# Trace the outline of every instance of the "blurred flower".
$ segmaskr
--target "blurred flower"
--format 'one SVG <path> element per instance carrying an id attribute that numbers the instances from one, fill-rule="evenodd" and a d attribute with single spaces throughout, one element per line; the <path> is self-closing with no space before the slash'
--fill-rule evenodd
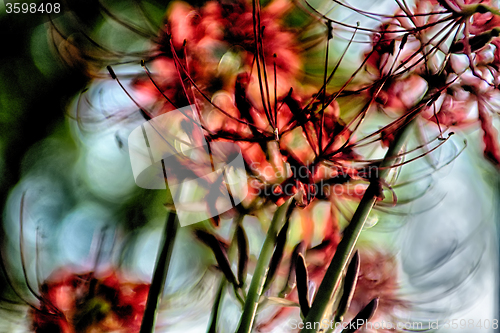
<path id="1" fill-rule="evenodd" d="M 63 268 L 50 275 L 40 287 L 39 306 L 30 307 L 29 316 L 33 331 L 39 333 L 112 332 L 138 332 L 146 303 L 149 284 L 135 283 L 126 280 L 121 273 L 114 271 L 97 275 L 93 272 L 77 273 L 72 268 Z"/>
<path id="2" fill-rule="evenodd" d="M 289 88 L 289 81 L 297 79 L 302 65 L 300 48 L 292 30 L 284 26 L 282 19 L 292 7 L 288 0 L 274 0 L 261 10 L 258 23 L 263 27 L 256 42 L 254 35 L 256 27 L 255 16 L 251 7 L 245 0 L 232 3 L 209 1 L 197 10 L 183 2 L 174 2 L 169 9 L 165 30 L 161 34 L 153 60 L 150 65 L 153 72 L 156 84 L 152 85 L 148 78 L 137 80 L 136 87 L 143 93 L 161 99 L 163 94 L 172 102 L 164 106 L 163 112 L 195 102 L 201 103 L 205 100 L 201 95 L 211 96 L 221 89 L 232 91 L 239 72 L 253 71 L 251 86 L 251 91 L 257 93 L 257 71 L 268 71 L 269 79 L 274 77 L 278 85 L 276 89 L 279 95 Z M 256 45 L 262 45 L 257 48 L 261 55 L 256 53 Z M 272 97 L 274 91 L 267 91 Z"/>
<path id="3" fill-rule="evenodd" d="M 379 302 L 377 311 L 371 321 L 374 323 L 391 322 L 395 328 L 398 321 L 396 313 L 400 313 L 411 306 L 411 302 L 403 298 L 400 293 L 400 284 L 398 280 L 397 267 L 397 261 L 391 254 L 382 252 L 374 249 L 362 249 L 360 252 L 360 271 L 351 305 L 344 321 L 351 320 L 360 311 L 373 299 L 379 297 Z M 390 332 L 396 331 L 393 329 L 381 329 L 376 331 L 383 332 L 385 331 Z M 369 332 L 369 329 L 363 328 L 360 332 Z"/>

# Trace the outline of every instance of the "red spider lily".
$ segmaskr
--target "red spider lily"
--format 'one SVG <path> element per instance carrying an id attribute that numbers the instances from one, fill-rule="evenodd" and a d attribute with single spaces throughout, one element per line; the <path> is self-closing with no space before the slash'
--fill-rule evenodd
<path id="1" fill-rule="evenodd" d="M 419 112 L 422 116 L 436 123 L 442 132 L 443 128 L 456 127 L 463 127 L 479 122 L 484 133 L 485 155 L 497 166 L 500 154 L 494 129 L 486 111 L 494 112 L 493 105 L 497 97 L 499 58 L 498 40 L 499 28 L 498 10 L 490 1 L 463 1 L 443 0 L 418 2 L 411 8 L 401 8 L 392 19 L 381 25 L 379 34 L 374 37 L 372 51 L 367 54 L 367 68 L 377 81 L 367 91 L 376 96 L 375 100 L 384 110 L 403 117 L 413 106 L 418 105 L 420 98 L 427 96 L 434 100 L 423 107 Z M 464 62 L 457 54 L 467 55 L 468 63 Z M 382 135 L 387 131 L 392 132 L 392 126 L 382 129 Z M 438 53 L 442 54 L 442 60 L 434 55 Z M 475 113 L 480 107 L 482 112 Z"/>
<path id="2" fill-rule="evenodd" d="M 7 283 L 13 293 L 18 299 L 17 301 L 1 298 L 0 299 L 8 303 L 29 306 L 27 318 L 32 330 L 37 333 L 61 333 L 120 332 L 129 333 L 138 332 L 144 312 L 150 284 L 131 282 L 121 271 L 110 268 L 106 271 L 100 272 L 83 270 L 70 266 L 62 267 L 56 270 L 42 282 L 38 282 L 38 291 L 33 287 L 29 280 L 25 263 L 23 221 L 25 196 L 24 192 L 21 198 L 19 244 L 22 270 L 26 286 L 30 293 L 37 299 L 38 303 L 33 304 L 24 298 L 14 285 L 1 255 L 0 257 L 0 268 L 3 274 L 3 278 Z M 99 253 L 93 266 L 98 267 Z"/>
<path id="3" fill-rule="evenodd" d="M 261 182 L 260 187 L 264 187 L 266 183 L 271 184 L 274 190 L 267 196 L 274 201 L 283 200 L 300 192 L 299 204 L 306 206 L 318 195 L 323 198 L 327 198 L 330 194 L 324 192 L 322 186 L 330 184 L 343 183 L 353 178 L 358 179 L 362 178 L 355 166 L 350 166 L 351 160 L 357 156 L 351 149 L 340 149 L 342 144 L 347 140 L 352 133 L 338 121 L 338 107 L 336 103 L 331 103 L 323 112 L 323 119 L 316 110 L 321 108 L 320 102 L 314 103 L 309 111 L 301 106 L 299 101 L 288 94 L 283 100 L 279 115 L 283 120 L 285 132 L 281 137 L 279 143 L 272 155 L 272 160 L 268 161 L 266 154 L 267 149 L 258 144 L 252 143 L 242 143 L 243 153 L 254 175 L 254 184 Z M 331 154 L 335 156 L 330 158 L 321 156 L 327 156 Z M 284 168 L 284 161 L 288 167 Z M 320 136 L 322 140 L 320 144 L 319 140 Z"/>
<path id="4" fill-rule="evenodd" d="M 220 88 L 232 91 L 237 74 L 242 70 L 268 71 L 269 78 L 273 77 L 278 84 L 269 94 L 280 93 L 289 88 L 284 83 L 297 78 L 301 64 L 300 49 L 296 44 L 293 33 L 283 26 L 281 19 L 292 7 L 289 1 L 275 0 L 258 12 L 260 25 L 265 28 L 257 33 L 262 59 L 256 60 L 255 25 L 253 21 L 255 16 L 251 7 L 247 2 L 241 1 L 233 3 L 207 2 L 199 11 L 184 3 L 175 2 L 170 9 L 164 34 L 160 38 L 157 55 L 151 65 L 154 74 L 156 88 L 147 80 L 138 80 L 137 86 L 141 91 L 158 97 L 165 96 L 171 101 L 161 112 L 177 108 L 170 104 L 187 105 L 186 101 L 194 102 L 193 98 L 201 91 L 209 97 Z M 226 71 L 227 66 L 237 66 L 236 70 Z M 220 62 L 226 60 L 231 61 L 226 65 Z M 195 81 L 197 89 L 191 86 Z M 259 98 L 253 102 L 260 103 Z"/>
<path id="5" fill-rule="evenodd" d="M 485 103 L 479 100 L 478 105 L 478 118 L 481 124 L 481 128 L 483 132 L 484 153 L 485 157 L 498 167 L 500 167 L 500 146 L 498 140 L 498 132 L 492 124 L 492 120 L 486 109 Z"/>
<path id="6" fill-rule="evenodd" d="M 153 103 L 161 107 L 146 113 L 149 118 L 188 102 L 196 105 L 200 121 L 209 141 L 224 140 L 237 142 L 242 149 L 243 156 L 253 177 L 249 185 L 251 193 L 245 202 L 250 204 L 258 195 L 279 204 L 289 196 L 300 195 L 299 204 L 307 205 L 318 195 L 326 197 L 321 189 L 325 182 L 343 183 L 352 178 L 361 179 L 361 175 L 351 164 L 351 160 L 359 157 L 347 143 L 353 136 L 353 131 L 340 120 L 340 112 L 335 97 L 320 91 L 308 97 L 305 93 L 306 89 L 299 84 L 302 49 L 296 44 L 297 33 L 284 25 L 281 19 L 291 5 L 285 1 L 273 1 L 263 8 L 241 1 L 231 4 L 209 2 L 198 10 L 182 3 L 172 5 L 167 21 L 166 32 L 160 42 L 157 55 L 151 62 L 152 71 L 145 66 L 147 77 L 136 81 L 136 93 L 165 103 Z M 239 67 L 225 72 L 220 53 L 239 58 Z"/>
<path id="7" fill-rule="evenodd" d="M 229 49 L 230 48 L 239 47 L 246 51 L 244 63 L 250 65 L 253 61 L 255 49 L 254 15 L 251 6 L 246 2 L 240 1 L 232 3 L 222 3 L 213 1 L 206 3 L 198 12 L 186 4 L 178 3 L 174 4 L 169 15 L 168 30 L 172 37 L 172 42 L 175 50 L 181 50 L 185 40 L 191 57 L 196 61 L 206 64 L 220 61 L 214 55 L 215 48 Z M 297 74 L 300 67 L 300 57 L 293 33 L 287 30 L 280 21 L 292 7 L 290 1 L 275 0 L 258 12 L 261 27 L 265 27 L 262 32 L 256 34 L 262 43 L 263 57 L 268 60 L 267 65 L 271 65 L 275 62 L 279 73 L 291 77 Z M 209 72 L 199 76 L 208 78 L 215 68 L 202 67 Z M 273 54 L 279 50 L 280 56 L 274 59 Z"/>
<path id="8" fill-rule="evenodd" d="M 138 332 L 145 307 L 149 284 L 134 283 L 124 280 L 119 273 L 113 271 L 98 277 L 92 272 L 82 274 L 76 273 L 69 269 L 62 269 L 55 272 L 41 285 L 39 298 L 40 302 L 39 308 L 35 307 L 31 308 L 28 316 L 31 321 L 34 332 L 42 333 L 55 332 L 67 333 L 80 332 Z"/>
<path id="9" fill-rule="evenodd" d="M 498 141 L 497 130 L 493 127 L 491 117 L 488 113 L 496 113 L 494 105 L 499 95 L 497 90 L 480 79 L 474 76 L 464 77 L 460 80 L 462 84 L 453 85 L 448 89 L 439 108 L 433 105 L 434 112 L 434 116 L 429 115 L 430 110 L 426 111 L 430 120 L 434 121 L 439 125 L 459 127 L 465 127 L 478 122 L 483 130 L 484 154 L 494 165 L 499 166 L 500 149 Z M 477 116 L 474 115 L 474 110 L 477 110 Z"/>

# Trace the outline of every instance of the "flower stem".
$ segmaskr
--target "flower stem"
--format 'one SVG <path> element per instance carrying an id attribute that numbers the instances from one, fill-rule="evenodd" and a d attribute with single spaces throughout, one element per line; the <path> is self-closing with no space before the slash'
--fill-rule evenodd
<path id="1" fill-rule="evenodd" d="M 311 323 L 304 326 L 303 333 L 315 333 L 318 324 L 314 325 L 316 323 L 321 323 L 334 292 L 341 280 L 342 274 L 348 262 L 364 224 L 376 201 L 379 194 L 379 182 L 387 177 L 391 165 L 395 164 L 395 158 L 400 152 L 413 126 L 414 120 L 409 120 L 400 128 L 379 167 L 377 177 L 371 182 L 349 224 L 344 230 L 342 239 L 338 246 L 334 256 L 320 285 L 313 303 L 304 323 Z"/>
<path id="2" fill-rule="evenodd" d="M 287 217 L 288 208 L 294 198 L 290 198 L 276 210 L 270 225 L 256 265 L 244 306 L 237 333 L 250 333 L 253 325 L 264 284 L 269 266 L 270 261 L 275 245 L 278 233 L 285 222 Z"/>
<path id="3" fill-rule="evenodd" d="M 140 333 L 153 333 L 154 331 L 157 310 L 161 299 L 169 267 L 176 234 L 179 226 L 177 215 L 174 211 L 170 211 L 167 218 L 163 235 L 161 246 L 161 250 L 157 257 L 154 273 L 149 292 L 145 310 L 141 325 Z"/>
<path id="4" fill-rule="evenodd" d="M 217 333 L 217 326 L 219 315 L 219 310 L 222 302 L 223 296 L 223 291 L 224 291 L 226 287 L 227 281 L 224 276 L 223 278 L 222 276 L 218 291 L 216 295 L 212 309 L 210 321 L 210 325 L 208 330 L 207 333 Z"/>
<path id="5" fill-rule="evenodd" d="M 217 294 L 216 294 L 211 314 L 210 323 L 207 333 L 217 333 L 218 320 L 219 316 L 219 311 L 221 307 L 221 303 L 223 302 L 224 296 L 223 292 L 227 289 L 227 280 L 224 275 L 222 275 Z M 229 244 L 228 257 L 229 261 L 231 262 L 234 252 L 234 247 L 237 237 L 237 230 L 238 226 L 242 223 L 244 216 L 243 214 L 239 214 L 233 219 L 235 228 L 233 236 L 232 235 L 230 246 Z M 239 295 L 236 287 L 234 291 L 237 299 L 244 305 L 244 302 Z"/>

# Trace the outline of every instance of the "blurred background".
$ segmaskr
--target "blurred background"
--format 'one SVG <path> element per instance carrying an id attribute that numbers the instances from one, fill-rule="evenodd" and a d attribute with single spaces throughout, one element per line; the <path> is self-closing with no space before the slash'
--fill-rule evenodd
<path id="1" fill-rule="evenodd" d="M 82 271 L 95 269 L 95 265 L 127 268 L 134 280 L 146 282 L 150 279 L 165 217 L 165 192 L 140 189 L 134 184 L 126 144 L 128 133 L 143 118 L 139 113 L 116 126 L 99 126 L 101 121 L 117 110 L 132 110 L 136 107 L 105 70 L 105 65 L 125 62 L 116 70 L 125 85 L 130 84 L 134 74 L 141 71 L 139 62 L 128 60 L 148 55 L 169 5 L 168 1 L 107 1 L 105 9 L 93 1 L 61 1 L 61 14 L 6 14 L 6 1 L 0 3 L 0 34 L 2 43 L 0 69 L 0 206 L 2 210 L 0 238 L 3 261 L 17 289 L 27 301 L 36 304 L 25 283 L 21 259 L 21 248 L 24 253 L 28 279 L 34 285 L 59 267 L 72 266 Z M 499 181 L 498 172 L 483 159 L 480 149 L 479 129 L 459 134 L 458 146 L 465 137 L 469 143 L 467 149 L 449 166 L 427 178 L 427 186 L 432 182 L 433 192 L 424 200 L 416 201 L 402 221 L 377 224 L 363 236 L 365 241 L 375 240 L 395 253 L 399 260 L 403 294 L 415 304 L 413 318 L 424 320 L 431 318 L 489 320 L 500 319 L 499 310 L 498 266 Z M 171 327 L 170 332 L 203 332 L 208 320 L 211 298 L 202 296 L 214 294 L 214 277 L 207 269 L 208 253 L 201 245 L 194 244 L 191 233 L 182 227 L 174 252 L 173 271 L 169 276 L 166 291 L 170 306 L 161 313 L 160 327 Z M 25 311 L 4 301 L 0 318 L 0 332 L 23 332 L 29 329 Z M 81 41 L 82 45 L 91 43 L 86 34 L 102 44 L 88 53 L 72 48 L 67 40 Z M 264 233 L 258 227 L 250 231 L 252 252 L 257 253 Z M 369 6 L 361 1 L 352 4 L 392 13 L 393 2 L 380 2 Z M 120 25 L 106 13 L 107 9 L 132 25 L 144 27 L 140 34 L 131 30 L 130 26 Z M 0 287 L 5 298 L 17 298 L 4 280 Z M 492 332 L 498 330 L 463 328 L 460 332 Z M 363 17 L 338 15 L 355 23 Z M 93 109 L 95 119 L 87 119 L 84 111 Z M 96 126 L 86 126 L 79 123 L 80 116 Z M 350 51 L 359 60 L 360 47 Z M 234 309 L 229 308 L 228 317 L 238 317 Z M 324 1 L 316 1 L 314 5 L 329 7 Z M 277 327 L 276 332 L 288 330 Z M 21 236 L 21 208 L 23 232 Z"/>

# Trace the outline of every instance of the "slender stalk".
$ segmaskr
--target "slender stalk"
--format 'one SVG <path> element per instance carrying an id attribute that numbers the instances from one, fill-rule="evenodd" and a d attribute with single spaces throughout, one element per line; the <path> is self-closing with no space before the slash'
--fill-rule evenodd
<path id="1" fill-rule="evenodd" d="M 321 323 L 334 292 L 340 283 L 342 274 L 348 262 L 358 238 L 367 218 L 377 199 L 379 192 L 379 181 L 384 180 L 387 176 L 391 166 L 395 161 L 395 156 L 399 154 L 406 140 L 415 120 L 410 120 L 399 130 L 395 137 L 380 166 L 377 177 L 371 182 L 364 195 L 350 223 L 345 229 L 343 233 L 343 237 L 337 248 L 335 254 L 319 287 L 314 301 L 308 315 L 305 320 L 305 328 L 301 331 L 304 333 L 314 333 L 318 331 L 314 327 Z"/>
<path id="2" fill-rule="evenodd" d="M 140 333 L 153 333 L 156 320 L 156 316 L 160 301 L 162 296 L 173 250 L 175 238 L 179 227 L 179 223 L 177 215 L 174 211 L 169 211 L 165 225 L 162 240 L 160 246 L 160 251 L 157 256 L 153 276 L 148 295 L 146 306 L 141 324 Z M 161 161 L 167 192 L 170 191 L 166 180 L 167 177 L 164 160 Z M 178 196 L 179 192 L 174 195 Z"/>
<path id="3" fill-rule="evenodd" d="M 227 281 L 224 276 L 223 276 L 220 283 L 218 291 L 216 295 L 212 309 L 210 323 L 207 333 L 217 333 L 217 324 L 219 315 L 219 311 L 222 301 L 223 296 L 223 292 L 225 289 L 227 282 Z"/>
<path id="4" fill-rule="evenodd" d="M 224 297 L 223 293 L 227 286 L 227 280 L 224 275 L 222 275 L 217 294 L 216 294 L 211 314 L 210 323 L 207 333 L 217 333 L 218 320 L 219 316 L 219 311 Z M 238 214 L 234 219 L 234 224 L 235 228 L 228 251 L 228 258 L 231 263 L 233 257 L 234 251 L 234 245 L 237 240 L 237 232 L 238 226 L 242 223 L 244 216 L 243 214 Z M 244 302 L 239 295 L 237 289 L 234 290 L 236 298 L 244 305 Z"/>
<path id="5" fill-rule="evenodd" d="M 176 213 L 171 211 L 168 215 L 161 244 L 161 250 L 157 257 L 153 277 L 149 291 L 145 310 L 141 325 L 140 333 L 153 333 L 155 325 L 157 311 L 162 295 L 169 267 L 174 244 L 175 237 L 179 226 L 178 218 Z"/>
<path id="6" fill-rule="evenodd" d="M 278 233 L 285 222 L 287 216 L 288 208 L 291 204 L 292 198 L 291 198 L 278 208 L 274 215 L 270 225 L 263 245 L 256 266 L 251 282 L 240 320 L 240 322 L 237 333 L 250 333 L 253 325 L 266 277 L 270 261 L 275 245 Z"/>

